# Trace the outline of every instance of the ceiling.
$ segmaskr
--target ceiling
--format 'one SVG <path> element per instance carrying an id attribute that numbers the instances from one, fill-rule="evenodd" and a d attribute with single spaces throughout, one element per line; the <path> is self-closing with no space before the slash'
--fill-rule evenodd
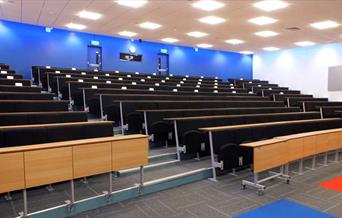
<path id="1" fill-rule="evenodd" d="M 257 1 L 243 0 L 226 1 L 220 0 L 225 6 L 214 11 L 206 11 L 198 9 L 191 5 L 197 1 L 185 0 L 151 0 L 141 8 L 132 8 L 119 5 L 112 0 L 0 0 L 0 19 L 8 20 L 51 27 L 67 29 L 65 25 L 71 22 L 83 24 L 88 27 L 82 31 L 86 32 L 114 36 L 118 36 L 118 32 L 126 30 L 138 33 L 134 38 L 149 41 L 161 42 L 162 38 L 170 37 L 180 39 L 176 44 L 194 47 L 198 44 L 205 43 L 214 45 L 211 49 L 231 51 L 239 51 L 248 50 L 259 53 L 265 47 L 275 46 L 282 49 L 296 47 L 293 42 L 302 41 L 312 41 L 318 44 L 324 44 L 342 41 L 342 25 L 336 28 L 320 30 L 310 27 L 310 23 L 326 20 L 333 20 L 342 24 L 342 0 L 284 0 L 290 5 L 286 8 L 269 12 L 263 11 L 252 6 Z M 263 26 L 252 24 L 247 20 L 260 16 L 268 16 L 278 20 L 278 22 Z M 76 14 L 82 10 L 86 10 L 103 14 L 101 19 L 95 21 L 79 18 Z M 213 15 L 227 19 L 223 23 L 215 25 L 209 25 L 198 21 L 201 17 Z M 163 26 L 154 30 L 142 29 L 138 24 L 146 21 L 155 22 Z M 276 36 L 267 38 L 257 36 L 253 33 L 265 30 L 270 30 L 280 33 Z M 185 34 L 192 31 L 208 32 L 208 36 L 201 38 L 194 38 Z M 224 42 L 226 39 L 237 38 L 246 42 L 238 45 L 231 45 Z M 290 27 L 297 27 L 301 29 L 297 31 L 286 30 Z"/>

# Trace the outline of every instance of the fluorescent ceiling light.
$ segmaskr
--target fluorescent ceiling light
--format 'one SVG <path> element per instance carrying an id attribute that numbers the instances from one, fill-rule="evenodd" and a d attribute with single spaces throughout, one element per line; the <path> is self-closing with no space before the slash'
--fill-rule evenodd
<path id="1" fill-rule="evenodd" d="M 156 23 L 150 22 L 145 22 L 138 25 L 142 28 L 149 29 L 153 30 L 158 28 L 162 26 L 161 25 Z"/>
<path id="2" fill-rule="evenodd" d="M 195 2 L 197 3 L 192 4 L 193 7 L 203 10 L 208 11 L 212 11 L 223 7 L 224 5 L 224 4 L 218 1 L 210 0 L 201 0 L 199 1 Z"/>
<path id="3" fill-rule="evenodd" d="M 187 35 L 198 38 L 203 37 L 208 35 L 209 34 L 197 31 L 195 31 L 187 33 Z"/>
<path id="4" fill-rule="evenodd" d="M 240 51 L 239 53 L 247 55 L 253 54 L 255 52 L 249 51 L 245 50 L 247 51 Z"/>
<path id="5" fill-rule="evenodd" d="M 278 35 L 278 33 L 271 31 L 259 31 L 261 32 L 256 32 L 255 35 L 263 37 L 270 37 Z"/>
<path id="6" fill-rule="evenodd" d="M 160 40 L 164 41 L 162 42 L 173 43 L 177 42 L 180 40 L 173 38 L 164 38 Z"/>
<path id="7" fill-rule="evenodd" d="M 123 36 L 132 37 L 136 35 L 137 35 L 137 33 L 128 31 L 122 31 L 118 33 L 119 35 Z"/>
<path id="8" fill-rule="evenodd" d="M 119 0 L 115 1 L 115 2 L 120 5 L 134 8 L 138 8 L 141 7 L 147 3 L 147 0 Z"/>
<path id="9" fill-rule="evenodd" d="M 208 48 L 213 47 L 213 45 L 204 43 L 200 44 L 198 44 L 197 47 L 204 48 Z"/>
<path id="10" fill-rule="evenodd" d="M 266 11 L 272 11 L 284 8 L 286 8 L 288 5 L 289 4 L 285 2 L 280 0 L 263 0 L 265 1 L 260 1 L 253 4 L 253 6 L 259 9 Z"/>
<path id="11" fill-rule="evenodd" d="M 280 49 L 276 47 L 275 47 L 264 47 L 263 50 L 268 51 L 276 51 Z"/>
<path id="12" fill-rule="evenodd" d="M 247 20 L 251 23 L 253 23 L 259 25 L 264 25 L 271 24 L 277 22 L 277 20 L 270 17 L 262 16 L 258 17 L 257 17 Z"/>
<path id="13" fill-rule="evenodd" d="M 204 17 L 198 20 L 201 21 L 199 22 L 206 23 L 211 25 L 215 25 L 221 23 L 225 21 L 225 19 L 215 16 L 206 16 L 208 17 Z"/>
<path id="14" fill-rule="evenodd" d="M 231 44 L 235 45 L 244 43 L 244 41 L 243 40 L 235 39 L 228 39 L 230 40 L 225 40 L 225 42 Z"/>
<path id="15" fill-rule="evenodd" d="M 296 42 L 293 44 L 304 47 L 305 46 L 311 46 L 316 44 L 316 43 L 309 41 L 298 41 L 300 42 Z"/>
<path id="16" fill-rule="evenodd" d="M 84 10 L 78 13 L 78 15 L 79 17 L 92 20 L 96 20 L 101 18 L 102 16 L 101 14 L 94 12 L 86 11 Z"/>
<path id="17" fill-rule="evenodd" d="M 324 21 L 322 21 L 310 24 L 311 27 L 322 30 L 324 29 L 333 28 L 340 26 L 340 24 L 334 21 L 328 20 Z"/>
<path id="18" fill-rule="evenodd" d="M 65 26 L 71 29 L 82 30 L 86 28 L 86 26 L 81 24 L 71 23 L 70 23 Z"/>

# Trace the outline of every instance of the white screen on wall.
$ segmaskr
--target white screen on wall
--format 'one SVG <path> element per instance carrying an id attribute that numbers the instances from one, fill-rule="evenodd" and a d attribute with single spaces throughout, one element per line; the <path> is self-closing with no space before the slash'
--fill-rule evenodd
<path id="1" fill-rule="evenodd" d="M 328 91 L 342 91 L 342 65 L 338 66 L 330 67 L 328 69 Z"/>

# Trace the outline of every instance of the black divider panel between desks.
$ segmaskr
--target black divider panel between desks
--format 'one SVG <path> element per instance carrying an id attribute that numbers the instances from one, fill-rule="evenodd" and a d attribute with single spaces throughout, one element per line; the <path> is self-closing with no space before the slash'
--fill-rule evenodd
<path id="1" fill-rule="evenodd" d="M 6 79 L 14 77 L 12 78 L 14 79 L 23 79 L 23 75 L 11 74 L 0 74 L 0 78 L 2 79 Z"/>
<path id="2" fill-rule="evenodd" d="M 218 132 L 213 132 L 214 152 L 218 158 L 218 162 L 223 161 L 224 171 L 229 170 L 236 168 L 249 166 L 253 161 L 253 154 L 251 148 L 236 146 L 242 143 L 268 139 L 279 136 L 289 135 L 299 133 L 314 131 L 337 128 L 342 128 L 342 119 L 336 119 L 332 120 L 326 119 L 323 120 L 319 119 L 314 121 L 304 121 L 300 123 L 284 123 L 280 125 L 270 125 L 258 127 L 250 127 L 231 130 L 226 130 Z M 243 160 L 241 163 L 241 159 Z"/>
<path id="3" fill-rule="evenodd" d="M 112 94 L 110 95 L 106 94 L 101 96 L 102 100 L 102 108 L 108 108 L 112 105 L 116 105 L 112 101 L 125 100 L 174 100 L 185 101 L 190 100 L 188 101 L 195 100 L 216 100 L 237 101 L 267 101 L 268 99 L 264 97 L 256 96 L 253 95 L 249 96 L 218 96 L 186 95 L 159 95 L 153 94 L 137 95 L 133 94 L 127 95 L 122 95 Z M 88 101 L 88 107 L 90 108 L 90 112 L 96 114 L 100 114 L 100 95 L 96 95 L 94 98 Z"/>
<path id="4" fill-rule="evenodd" d="M 153 78 L 155 77 L 148 78 L 126 77 L 114 75 L 106 76 L 106 74 L 100 74 L 96 76 L 92 75 L 69 74 L 55 73 L 48 73 L 48 79 L 43 81 L 43 87 L 48 88 L 48 82 L 50 87 L 55 93 L 57 90 L 57 85 L 62 88 L 68 85 L 64 83 L 68 81 L 76 81 L 81 79 L 85 82 L 98 82 L 102 80 L 104 82 L 108 81 L 127 84 L 130 83 L 135 82 L 138 84 L 154 84 L 156 83 L 163 84 L 175 85 L 183 82 L 185 86 L 193 85 L 192 86 L 200 85 L 202 87 L 213 87 L 215 84 L 220 87 L 229 87 L 229 84 L 221 81 L 216 82 L 208 81 L 189 80 L 183 81 L 185 80 L 171 78 L 167 79 Z M 98 77 L 95 80 L 94 77 Z M 140 80 L 144 79 L 144 81 Z"/>
<path id="5" fill-rule="evenodd" d="M 216 90 L 227 91 L 232 92 L 232 90 L 239 92 L 244 91 L 242 92 L 247 92 L 246 90 L 238 88 L 230 87 L 227 85 L 197 85 L 197 83 L 193 83 L 185 82 L 184 84 L 180 84 L 180 87 L 176 87 L 178 83 L 171 83 L 167 81 L 165 83 L 159 82 L 144 81 L 146 82 L 135 81 L 135 85 L 133 85 L 131 81 L 125 80 L 119 81 L 121 80 L 99 79 L 86 79 L 76 78 L 56 77 L 60 79 L 58 79 L 58 85 L 57 83 L 57 79 L 55 84 L 51 85 L 52 92 L 58 93 L 58 89 L 65 95 L 67 92 L 68 84 L 72 84 L 72 91 L 76 90 L 74 89 L 74 83 L 93 84 L 95 85 L 100 84 L 105 84 L 112 85 L 112 88 L 120 88 L 124 86 L 128 88 L 142 88 L 144 89 L 153 88 L 161 90 L 184 89 L 187 91 L 194 91 L 196 88 L 200 91 L 211 91 Z"/>
<path id="6" fill-rule="evenodd" d="M 253 115 L 253 114 L 239 116 L 229 117 L 211 118 L 209 117 L 205 119 L 177 120 L 178 135 L 181 144 L 188 146 L 186 147 L 187 153 L 193 154 L 197 153 L 204 154 L 208 154 L 209 150 L 209 145 L 207 139 L 207 133 L 196 131 L 198 128 L 207 127 L 222 126 L 237 125 L 259 123 L 300 120 L 320 119 L 320 113 L 316 112 L 302 113 L 304 112 L 293 112 L 295 113 L 258 114 Z M 166 134 L 162 132 L 158 132 L 158 128 L 156 133 L 152 132 L 150 133 L 157 134 Z M 205 146 L 201 146 L 201 142 L 205 144 Z M 200 142 L 199 144 L 192 142 Z M 193 133 L 196 132 L 196 134 Z"/>
<path id="7" fill-rule="evenodd" d="M 252 87 L 265 87 L 266 89 L 270 87 L 273 88 L 279 87 L 278 86 L 278 84 L 271 84 L 265 83 L 267 84 L 263 83 L 259 83 L 257 82 L 255 83 L 243 83 L 242 88 L 246 88 L 247 89 L 252 90 Z"/>
<path id="8" fill-rule="evenodd" d="M 3 75 L 10 75 L 14 76 L 16 73 L 16 71 L 7 69 L 0 69 L 0 74 Z"/>
<path id="9" fill-rule="evenodd" d="M 287 99 L 288 105 L 293 106 L 302 106 L 302 102 L 304 101 L 308 101 L 312 102 L 314 101 L 327 102 L 328 100 L 328 98 L 314 98 L 308 97 L 310 98 L 306 97 L 290 97 L 288 98 Z"/>
<path id="10" fill-rule="evenodd" d="M 183 92 L 181 91 L 177 92 L 161 90 L 162 91 L 154 91 L 152 92 L 147 90 L 131 89 L 130 90 L 116 89 L 101 88 L 97 89 L 86 88 L 82 88 L 82 93 L 84 89 L 85 96 L 87 105 L 90 105 L 90 109 L 95 112 L 99 110 L 99 95 L 102 94 L 118 94 L 123 95 L 123 94 L 139 96 L 146 95 L 153 95 L 176 96 L 212 96 L 210 97 L 219 96 L 234 96 L 238 97 L 243 96 L 247 97 L 252 96 L 256 96 L 255 94 L 243 93 L 218 93 L 198 92 L 200 93 L 192 92 Z M 73 100 L 75 101 L 75 105 L 79 106 L 83 106 L 83 96 L 80 91 L 77 95 L 73 95 Z M 94 106 L 94 109 L 91 107 Z"/>
<path id="11" fill-rule="evenodd" d="M 298 97 L 309 98 L 313 98 L 313 95 L 301 94 L 273 94 L 270 98 L 275 101 L 284 101 L 286 105 L 287 103 L 287 98 L 292 97 Z"/>
<path id="12" fill-rule="evenodd" d="M 0 100 L 53 100 L 54 94 L 49 93 L 45 93 L 31 92 L 24 92 L 26 93 L 20 92 L 0 92 Z"/>
<path id="13" fill-rule="evenodd" d="M 253 108 L 215 108 L 197 109 L 177 110 L 173 110 L 167 111 L 169 110 L 159 111 L 147 111 L 147 118 L 148 125 L 149 129 L 153 123 L 164 120 L 164 118 L 186 117 L 201 116 L 227 115 L 253 114 L 279 113 L 300 112 L 300 107 L 289 107 L 291 108 L 283 107 L 255 107 L 257 108 L 251 107 Z M 130 127 L 130 122 L 129 125 Z"/>
<path id="14" fill-rule="evenodd" d="M 154 91 L 149 91 L 150 87 L 146 86 L 140 87 L 142 86 L 127 85 L 123 85 L 128 89 L 121 89 L 122 86 L 119 86 L 115 84 L 107 84 L 101 83 L 102 84 L 96 84 L 97 89 L 93 89 L 95 90 L 106 89 L 106 93 L 121 93 L 126 92 L 124 93 L 149 94 L 158 94 L 183 95 L 185 94 L 190 95 L 204 95 L 213 96 L 236 95 L 245 95 L 249 96 L 254 94 L 250 94 L 245 90 L 239 90 L 231 89 L 223 91 L 217 89 L 219 93 L 215 93 L 212 91 L 207 91 L 199 88 L 199 92 L 194 92 L 194 89 L 189 89 L 187 88 L 185 92 L 183 88 L 179 87 L 167 88 L 159 86 L 159 87 L 155 86 L 150 88 L 154 88 Z M 91 89 L 91 87 L 95 85 L 94 83 L 87 83 L 69 82 L 70 86 L 71 94 L 72 99 L 74 100 L 76 105 L 83 105 L 83 89 Z M 69 93 L 68 89 L 64 89 L 62 93 L 64 99 L 69 99 Z M 177 92 L 174 92 L 173 89 L 177 89 Z M 89 96 L 87 90 L 86 96 Z M 234 90 L 237 93 L 233 93 Z"/>
<path id="15" fill-rule="evenodd" d="M 26 125 L 40 124 L 57 123 L 80 122 L 86 122 L 87 120 L 87 116 L 86 112 L 37 112 L 31 113 L 33 112 L 29 113 L 0 113 L 0 126 Z"/>
<path id="16" fill-rule="evenodd" d="M 32 87 L 26 86 L 18 86 L 4 85 L 0 85 L 0 92 L 40 92 L 43 90 L 39 87 L 34 87 L 30 86 Z"/>
<path id="17" fill-rule="evenodd" d="M 302 101 L 304 102 L 300 102 L 303 106 L 305 109 L 305 111 L 315 111 L 319 108 L 317 107 L 326 106 L 342 106 L 342 102 L 334 102 L 330 101 L 332 102 L 324 101 Z"/>
<path id="18" fill-rule="evenodd" d="M 316 109 L 317 111 L 321 111 L 324 118 L 330 118 L 337 117 L 341 117 L 342 113 L 337 111 L 342 111 L 342 106 L 317 106 Z"/>
<path id="19" fill-rule="evenodd" d="M 270 96 L 274 94 L 282 94 L 280 93 L 287 94 L 301 94 L 300 91 L 296 90 L 262 90 L 262 91 L 264 94 L 264 96 Z M 261 94 L 260 92 L 259 94 Z"/>
<path id="20" fill-rule="evenodd" d="M 66 82 L 71 85 L 70 86 L 71 94 L 72 95 L 76 92 L 81 88 L 89 88 L 93 86 L 97 86 L 97 88 L 107 88 L 122 89 L 120 88 L 125 87 L 128 89 L 139 89 L 148 90 L 152 88 L 156 91 L 160 91 L 164 90 L 169 91 L 173 91 L 173 89 L 177 89 L 179 91 L 185 91 L 192 92 L 196 89 L 200 92 L 213 92 L 214 90 L 218 90 L 218 92 L 228 93 L 232 93 L 234 91 L 238 93 L 246 93 L 249 91 L 245 89 L 235 88 L 236 89 L 228 88 L 204 88 L 202 87 L 198 88 L 194 87 L 190 87 L 183 85 L 179 87 L 175 86 L 165 86 L 161 84 L 159 85 L 161 86 L 156 86 L 153 84 L 136 84 L 138 85 L 126 84 L 122 83 L 108 84 L 105 82 L 84 82 L 72 81 L 70 82 Z M 61 89 L 63 96 L 63 97 L 67 98 L 68 96 L 69 90 L 65 87 Z"/>
<path id="21" fill-rule="evenodd" d="M 31 127 L 0 128 L 0 143 L 1 147 L 6 147 L 26 145 L 46 143 L 53 142 L 82 139 L 102 137 L 113 136 L 113 128 L 111 122 L 97 122 L 95 123 L 85 122 L 83 123 L 73 124 L 71 125 L 67 123 L 59 125 L 47 125 Z"/>
<path id="22" fill-rule="evenodd" d="M 265 90 L 269 90 L 272 91 L 270 90 L 278 91 L 278 93 L 281 92 L 290 90 L 286 87 L 270 87 L 264 86 L 262 87 L 254 86 L 250 88 L 254 91 L 252 92 L 254 92 L 260 95 L 263 93 L 261 92 Z"/>
<path id="23" fill-rule="evenodd" d="M 49 68 L 49 69 L 45 67 L 33 66 L 32 69 L 32 74 L 35 82 L 38 82 L 38 78 L 40 78 L 42 82 L 46 81 L 47 73 L 49 72 L 53 72 L 60 71 L 61 73 L 80 74 L 85 73 L 91 75 L 107 74 L 114 75 L 124 76 L 129 75 L 141 78 L 148 76 L 154 77 L 157 78 L 163 78 L 167 77 L 176 79 L 185 77 L 186 76 L 177 75 L 169 76 L 157 75 L 140 73 L 138 74 L 132 72 L 128 73 L 129 72 L 121 73 L 117 73 L 108 71 L 104 71 L 98 72 L 79 69 L 74 70 L 70 69 L 62 68 Z M 188 79 L 191 80 L 196 80 L 200 79 L 203 81 L 213 81 L 218 80 L 216 81 L 221 81 L 223 80 L 217 78 L 203 77 L 199 77 L 189 76 Z"/>
<path id="24" fill-rule="evenodd" d="M 0 85 L 13 85 L 14 87 L 15 83 L 20 83 L 24 86 L 29 86 L 31 85 L 31 81 L 30 80 L 14 79 L 0 79 Z"/>
<path id="25" fill-rule="evenodd" d="M 264 81 L 256 79 L 248 80 L 244 79 L 240 80 L 242 79 L 228 79 L 228 82 L 238 86 L 241 87 L 242 87 L 243 82 L 244 83 L 252 82 L 253 83 L 266 84 L 270 83 L 268 81 Z"/>
<path id="26" fill-rule="evenodd" d="M 184 109 L 207 108 L 218 108 L 249 107 L 280 107 L 284 106 L 282 102 L 260 101 L 179 101 L 157 102 L 159 101 L 151 102 L 153 101 L 140 102 L 136 101 L 128 102 L 123 101 L 122 103 L 123 115 L 125 124 L 127 116 L 142 116 L 142 113 L 135 111 L 139 110 L 160 109 Z M 105 108 L 105 112 L 108 116 L 109 120 L 120 120 L 120 115 L 118 118 L 119 112 L 119 102 L 116 102 L 116 105 L 109 108 Z"/>
<path id="27" fill-rule="evenodd" d="M 68 111 L 68 101 L 63 101 L 43 100 L 16 100 L 10 101 L 4 100 L 0 100 L 0 112 L 24 112 L 45 111 Z"/>

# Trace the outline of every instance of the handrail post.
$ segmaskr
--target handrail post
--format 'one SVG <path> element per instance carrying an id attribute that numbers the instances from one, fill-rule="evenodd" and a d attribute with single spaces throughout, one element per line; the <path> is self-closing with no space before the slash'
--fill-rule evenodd
<path id="1" fill-rule="evenodd" d="M 178 134 L 177 124 L 176 120 L 174 120 L 174 124 L 175 138 L 176 144 L 177 154 L 177 158 L 180 162 L 181 157 L 180 159 L 180 148 Z"/>
<path id="2" fill-rule="evenodd" d="M 211 160 L 212 174 L 212 178 L 209 179 L 212 181 L 216 181 L 217 183 L 216 171 L 215 164 L 214 151 L 213 144 L 212 131 L 209 131 L 209 138 L 210 146 Z"/>

